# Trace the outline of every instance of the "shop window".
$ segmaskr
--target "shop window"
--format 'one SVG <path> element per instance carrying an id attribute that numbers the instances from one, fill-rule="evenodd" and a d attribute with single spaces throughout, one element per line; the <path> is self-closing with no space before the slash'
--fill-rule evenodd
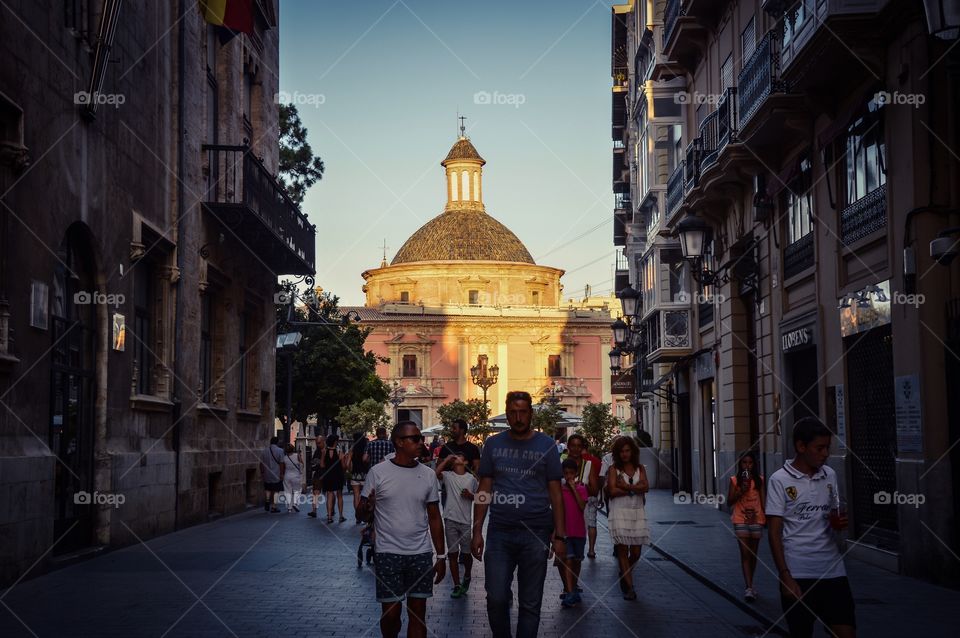
<path id="1" fill-rule="evenodd" d="M 548 372 L 547 376 L 553 378 L 562 377 L 562 364 L 560 355 L 548 355 Z"/>
<path id="2" fill-rule="evenodd" d="M 402 358 L 402 377 L 418 377 L 417 360 L 417 356 L 413 354 L 405 354 Z"/>

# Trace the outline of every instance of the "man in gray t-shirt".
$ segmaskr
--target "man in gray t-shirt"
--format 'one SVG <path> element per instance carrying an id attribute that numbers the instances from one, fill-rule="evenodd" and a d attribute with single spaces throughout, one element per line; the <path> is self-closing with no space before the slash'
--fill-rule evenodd
<path id="1" fill-rule="evenodd" d="M 283 451 L 278 445 L 279 438 L 273 435 L 268 446 L 261 454 L 260 469 L 263 480 L 265 496 L 264 510 L 270 512 L 280 512 L 275 503 L 276 495 L 283 490 L 282 480 L 283 476 L 285 455 Z"/>
<path id="2" fill-rule="evenodd" d="M 514 573 L 519 571 L 517 636 L 535 636 L 538 630 L 550 542 L 557 556 L 565 556 L 565 527 L 559 453 L 552 438 L 531 429 L 532 401 L 528 392 L 508 392 L 506 404 L 510 430 L 489 438 L 485 444 L 480 459 L 480 481 L 474 504 L 473 536 L 471 547 L 473 557 L 484 561 L 488 619 L 494 636 L 511 636 L 510 610 Z M 481 532 L 488 508 L 491 514 L 486 542 Z"/>

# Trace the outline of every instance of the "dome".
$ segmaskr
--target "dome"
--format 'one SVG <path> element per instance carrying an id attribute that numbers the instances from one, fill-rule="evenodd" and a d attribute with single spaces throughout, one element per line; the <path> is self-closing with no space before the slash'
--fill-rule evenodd
<path id="1" fill-rule="evenodd" d="M 445 166 L 447 162 L 458 160 L 475 160 L 480 162 L 481 166 L 486 163 L 474 146 L 467 137 L 461 136 L 454 144 L 445 159 L 441 164 Z"/>
<path id="2" fill-rule="evenodd" d="M 456 208 L 449 210 L 434 218 L 421 227 L 405 242 L 392 261 L 391 265 L 414 262 L 441 261 L 475 261 L 484 260 L 535 264 L 528 250 L 512 231 L 482 210 Z"/>

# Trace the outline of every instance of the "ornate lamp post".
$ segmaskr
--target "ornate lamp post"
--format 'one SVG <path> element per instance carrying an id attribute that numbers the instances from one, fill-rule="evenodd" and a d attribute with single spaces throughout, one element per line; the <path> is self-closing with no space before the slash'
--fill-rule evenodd
<path id="1" fill-rule="evenodd" d="M 499 369 L 496 364 L 488 368 L 488 359 L 487 355 L 479 355 L 477 365 L 471 367 L 471 377 L 474 384 L 482 388 L 484 404 L 487 405 L 487 393 L 489 388 L 497 383 Z"/>
<path id="2" fill-rule="evenodd" d="M 643 372 L 646 366 L 646 345 L 642 336 L 641 318 L 643 314 L 640 292 L 628 286 L 616 294 L 622 303 L 623 319 L 618 318 L 611 326 L 615 347 L 609 354 L 611 372 L 617 375 L 621 370 L 620 359 L 622 354 L 634 354 L 634 395 L 629 402 L 637 414 L 638 428 L 640 423 L 639 409 L 643 392 Z"/>
<path id="3" fill-rule="evenodd" d="M 398 406 L 404 402 L 406 390 L 398 381 L 393 381 L 389 398 L 389 402 L 394 406 L 394 424 L 398 423 Z"/>

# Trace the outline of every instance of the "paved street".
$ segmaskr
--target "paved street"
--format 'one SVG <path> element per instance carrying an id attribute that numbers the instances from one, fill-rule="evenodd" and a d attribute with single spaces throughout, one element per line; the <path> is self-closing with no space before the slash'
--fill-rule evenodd
<path id="1" fill-rule="evenodd" d="M 378 605 L 373 601 L 374 575 L 368 567 L 357 569 L 355 558 L 360 528 L 351 522 L 326 526 L 322 519 L 253 511 L 189 529 L 120 550 L 14 585 L 0 597 L 0 636 L 242 636 L 378 636 Z M 560 582 L 554 570 L 548 573 L 541 631 L 542 636 L 617 636 L 672 637 L 695 635 L 731 637 L 761 635 L 760 624 L 658 554 L 649 553 L 638 568 L 639 601 L 623 601 L 615 582 L 616 571 L 606 530 L 601 529 L 597 559 L 584 566 L 585 603 L 579 608 L 565 611 L 559 607 Z M 466 600 L 449 599 L 449 579 L 437 588 L 428 609 L 431 636 L 489 636 L 481 569 Z"/>
<path id="2" fill-rule="evenodd" d="M 373 599 L 374 575 L 370 567 L 357 568 L 355 559 L 360 529 L 351 522 L 328 526 L 320 519 L 254 510 L 103 555 L 18 584 L 0 594 L 0 637 L 30 636 L 378 636 L 378 606 Z M 704 506 L 674 504 L 668 491 L 654 491 L 649 495 L 648 510 L 655 549 L 645 553 L 637 575 L 640 597 L 634 604 L 620 599 L 607 531 L 601 528 L 597 559 L 584 565 L 585 602 L 579 609 L 562 610 L 557 603 L 561 585 L 554 570 L 548 572 L 541 629 L 542 636 L 777 636 L 776 622 L 782 625 L 772 574 L 760 564 L 756 584 L 761 597 L 749 616 L 738 601 L 742 592 L 734 542 L 727 527 L 727 515 Z M 849 558 L 847 563 L 857 603 L 860 636 L 949 636 L 960 621 L 960 593 L 892 574 Z M 428 609 L 431 636 L 488 636 L 481 568 L 466 600 L 449 599 L 449 579 L 436 589 Z M 761 546 L 761 562 L 770 564 L 766 540 Z"/>

